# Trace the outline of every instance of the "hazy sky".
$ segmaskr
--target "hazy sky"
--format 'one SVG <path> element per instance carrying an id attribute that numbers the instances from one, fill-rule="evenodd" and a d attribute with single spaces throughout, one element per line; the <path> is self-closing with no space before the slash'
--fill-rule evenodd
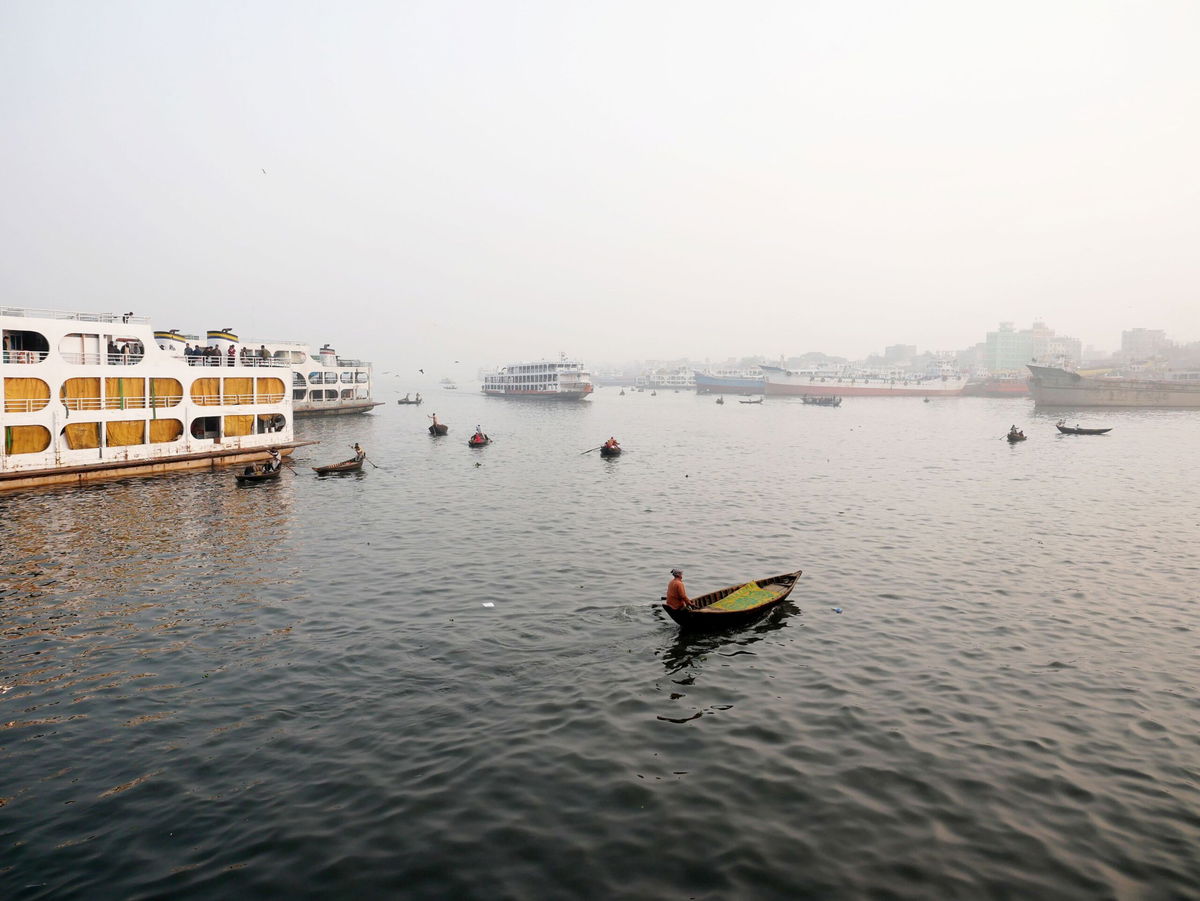
<path id="1" fill-rule="evenodd" d="M 1126 327 L 1162 328 L 1176 341 L 1200 341 L 1200 4 L 1192 2 L 894 2 L 603 2 L 137 2 L 6 0 L 0 4 L 0 243 L 0 304 L 149 314 L 156 326 L 195 332 L 231 325 L 246 338 L 298 338 L 390 366 L 493 363 L 566 351 L 587 361 L 822 352 L 857 357 L 898 342 L 935 350 L 968 347 L 1005 319 L 1025 328 L 1034 320 L 1111 350 Z"/>

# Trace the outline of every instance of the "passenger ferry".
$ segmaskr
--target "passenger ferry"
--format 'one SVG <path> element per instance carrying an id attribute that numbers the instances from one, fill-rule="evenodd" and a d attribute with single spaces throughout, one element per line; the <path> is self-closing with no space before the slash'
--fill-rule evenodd
<path id="1" fill-rule="evenodd" d="M 902 370 L 883 371 L 848 368 L 788 370 L 780 367 L 761 365 L 765 379 L 765 395 L 899 396 L 956 396 L 962 394 L 967 381 L 966 376 L 946 365 L 934 365 L 921 374 Z"/>
<path id="2" fill-rule="evenodd" d="M 207 334 L 207 345 L 200 345 L 198 337 L 171 332 L 156 332 L 156 340 L 162 349 L 187 356 L 194 354 L 191 342 L 196 341 L 197 347 L 232 346 L 239 361 L 271 360 L 276 365 L 289 368 L 294 416 L 298 417 L 366 413 L 383 403 L 372 401 L 373 376 L 371 363 L 358 360 L 341 358 L 328 343 L 315 352 L 304 342 L 277 340 L 250 340 L 243 343 L 236 334 L 227 330 L 210 330 Z"/>
<path id="3" fill-rule="evenodd" d="M 0 359 L 0 424 L 5 438 L 0 456 L 0 491 L 49 484 L 77 484 L 104 478 L 267 460 L 272 446 L 286 454 L 299 444 L 293 437 L 293 403 L 287 391 L 289 364 L 275 359 L 242 355 L 226 330 L 215 332 L 207 347 L 192 349 L 179 331 L 154 332 L 145 317 L 0 307 L 3 350 Z"/>
<path id="4" fill-rule="evenodd" d="M 544 361 L 512 363 L 484 376 L 482 388 L 483 393 L 493 396 L 570 400 L 583 400 L 595 389 L 581 362 L 569 359 L 563 354 L 558 361 Z"/>

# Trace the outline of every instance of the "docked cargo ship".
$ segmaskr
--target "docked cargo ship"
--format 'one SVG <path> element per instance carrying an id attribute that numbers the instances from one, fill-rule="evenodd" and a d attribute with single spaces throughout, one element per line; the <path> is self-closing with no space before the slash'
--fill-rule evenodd
<path id="1" fill-rule="evenodd" d="M 0 359 L 0 396 L 4 442 L 0 458 L 0 490 L 55 484 L 76 484 L 107 478 L 266 460 L 272 447 L 286 454 L 300 442 L 293 441 L 293 407 L 287 391 L 288 365 L 272 359 L 252 358 L 211 345 L 185 353 L 187 339 L 177 331 L 154 333 L 145 317 L 0 307 L 3 353 Z"/>
<path id="2" fill-rule="evenodd" d="M 710 393 L 742 395 L 756 395 L 764 393 L 765 382 L 761 368 L 753 369 L 717 369 L 706 371 L 694 370 L 695 391 L 700 394 Z"/>
<path id="3" fill-rule="evenodd" d="M 1200 373 L 1182 373 L 1177 376 L 1157 379 L 1141 379 L 1107 376 L 1085 376 L 1061 368 L 1030 365 L 1030 390 L 1036 404 L 1046 406 L 1085 407 L 1089 406 L 1122 407 L 1200 408 Z"/>
<path id="4" fill-rule="evenodd" d="M 561 355 L 558 361 L 541 361 L 512 363 L 484 376 L 482 388 L 483 393 L 491 396 L 567 400 L 581 400 L 587 398 L 595 389 L 582 363 Z"/>
<path id="5" fill-rule="evenodd" d="M 961 395 L 966 384 L 966 377 L 955 370 L 944 368 L 924 373 L 892 372 L 846 369 L 831 370 L 822 369 L 789 370 L 783 368 L 763 365 L 766 395 L 899 396 L 941 397 Z"/>

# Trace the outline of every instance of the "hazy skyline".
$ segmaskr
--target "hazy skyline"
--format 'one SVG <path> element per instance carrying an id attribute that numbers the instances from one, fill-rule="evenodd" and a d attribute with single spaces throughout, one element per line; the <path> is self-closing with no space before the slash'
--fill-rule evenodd
<path id="1" fill-rule="evenodd" d="M 1124 328 L 1158 328 L 1178 342 L 1200 340 L 1197 280 L 1200 56 L 1194 52 L 1200 8 L 1189 3 L 1047 2 L 988 5 L 953 3 L 222 3 L 194 4 L 10 2 L 0 8 L 0 68 L 4 81 L 2 305 L 134 312 L 192 333 L 232 325 L 244 338 L 296 338 L 389 367 L 489 364 L 567 352 L 586 361 L 792 355 L 816 350 L 857 359 L 895 342 L 948 351 L 974 345 L 1003 320 L 1027 328 L 1035 319 L 1093 346 L 1114 350 Z"/>

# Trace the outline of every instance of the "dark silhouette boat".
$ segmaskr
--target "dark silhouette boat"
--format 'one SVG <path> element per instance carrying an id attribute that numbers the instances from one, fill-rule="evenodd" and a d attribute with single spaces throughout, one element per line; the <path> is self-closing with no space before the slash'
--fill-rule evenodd
<path id="1" fill-rule="evenodd" d="M 256 468 L 248 466 L 242 473 L 234 474 L 238 484 L 249 484 L 278 479 L 283 468 Z"/>
<path id="2" fill-rule="evenodd" d="M 433 436 L 445 436 L 448 432 L 448 426 L 440 423 L 432 424 L 428 427 L 429 433 Z"/>
<path id="3" fill-rule="evenodd" d="M 485 434 L 478 434 L 478 433 L 468 438 L 468 446 L 470 447 L 479 448 L 491 443 L 491 439 Z"/>
<path id="4" fill-rule="evenodd" d="M 1010 430 L 1006 437 L 1010 443 L 1014 443 L 1026 440 L 1026 437 L 1022 431 L 1016 431 Z"/>
<path id="5" fill-rule="evenodd" d="M 315 472 L 322 475 L 353 472 L 361 471 L 363 467 L 363 460 L 351 459 L 339 463 L 316 467 L 311 467 Z"/>
<path id="6" fill-rule="evenodd" d="M 1071 427 L 1065 426 L 1061 420 L 1055 425 L 1059 432 L 1063 434 L 1082 435 L 1099 435 L 1104 434 L 1112 430 L 1112 428 L 1091 428 Z"/>
<path id="7" fill-rule="evenodd" d="M 720 589 L 691 599 L 687 607 L 675 609 L 663 604 L 663 609 L 682 629 L 697 630 L 718 629 L 750 622 L 781 603 L 789 596 L 803 571 L 798 570 L 791 573 L 762 578 Z"/>
<path id="8" fill-rule="evenodd" d="M 759 404 L 763 403 L 763 398 L 759 397 L 761 398 L 755 399 L 739 400 L 739 404 Z"/>
<path id="9" fill-rule="evenodd" d="M 600 447 L 600 456 L 604 458 L 614 458 L 620 456 L 622 452 L 622 448 L 618 446 L 612 447 L 606 445 Z"/>

